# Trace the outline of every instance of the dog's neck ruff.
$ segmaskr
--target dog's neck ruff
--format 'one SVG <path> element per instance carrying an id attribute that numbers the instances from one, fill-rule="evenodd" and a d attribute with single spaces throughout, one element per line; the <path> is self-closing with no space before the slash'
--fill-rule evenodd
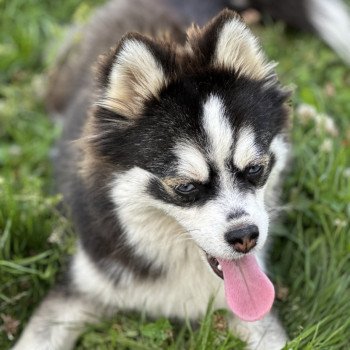
<path id="1" fill-rule="evenodd" d="M 233 313 L 243 320 L 246 321 L 255 321 L 264 317 L 270 310 L 274 301 L 275 291 L 272 283 L 258 265 L 256 258 L 252 255 L 248 255 L 238 260 L 227 261 L 227 260 L 218 259 L 222 269 L 224 280 L 226 300 Z"/>

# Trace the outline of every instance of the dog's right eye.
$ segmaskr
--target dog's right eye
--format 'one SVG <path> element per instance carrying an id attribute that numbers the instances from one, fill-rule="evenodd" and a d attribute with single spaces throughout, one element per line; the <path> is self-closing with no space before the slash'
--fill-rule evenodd
<path id="1" fill-rule="evenodd" d="M 175 187 L 175 190 L 178 194 L 183 195 L 188 195 L 193 194 L 198 191 L 197 187 L 192 183 L 187 183 L 185 184 L 181 184 Z"/>
<path id="2" fill-rule="evenodd" d="M 262 172 L 263 168 L 261 165 L 251 165 L 253 166 L 249 166 L 246 170 L 247 175 L 251 176 L 255 176 L 260 174 Z"/>

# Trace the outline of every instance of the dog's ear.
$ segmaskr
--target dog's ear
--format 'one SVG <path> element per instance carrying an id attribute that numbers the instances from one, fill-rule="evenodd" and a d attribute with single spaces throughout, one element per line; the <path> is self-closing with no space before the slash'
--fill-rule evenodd
<path id="1" fill-rule="evenodd" d="M 118 114 L 128 119 L 136 119 L 142 111 L 145 101 L 152 97 L 157 97 L 160 89 L 167 84 L 166 74 L 165 70 L 169 64 L 168 52 L 166 48 L 146 37 L 136 33 L 129 33 L 123 37 L 118 46 L 108 54 L 100 58 L 98 79 L 100 84 L 101 96 L 97 104 L 98 106 Z"/>
<path id="2" fill-rule="evenodd" d="M 203 61 L 202 64 L 209 64 L 215 68 L 232 70 L 239 74 L 244 75 L 252 79 L 265 79 L 273 73 L 274 64 L 268 62 L 256 38 L 237 13 L 227 9 L 222 11 L 210 22 L 204 28 L 193 27 L 188 30 L 188 40 L 196 57 Z"/>

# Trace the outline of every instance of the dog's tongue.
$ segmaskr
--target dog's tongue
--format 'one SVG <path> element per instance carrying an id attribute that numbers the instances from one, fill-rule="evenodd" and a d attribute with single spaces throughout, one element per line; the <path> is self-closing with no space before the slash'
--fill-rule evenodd
<path id="1" fill-rule="evenodd" d="M 238 260 L 229 261 L 218 259 L 222 269 L 224 280 L 226 298 L 227 302 L 233 313 L 243 320 L 248 321 L 255 321 L 261 318 L 270 311 L 274 300 L 275 293 L 273 285 L 271 282 L 258 265 L 255 257 L 251 255 L 248 255 Z"/>

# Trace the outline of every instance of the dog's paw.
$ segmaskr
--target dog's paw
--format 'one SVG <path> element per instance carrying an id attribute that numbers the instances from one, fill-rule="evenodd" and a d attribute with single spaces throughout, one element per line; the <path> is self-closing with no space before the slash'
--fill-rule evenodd
<path id="1" fill-rule="evenodd" d="M 246 350 L 279 350 L 284 349 L 286 344 L 289 340 L 285 331 L 280 323 L 278 319 L 274 314 L 270 313 L 262 319 L 258 321 L 254 322 L 246 322 L 239 320 L 236 318 L 232 321 L 232 325 L 234 333 L 244 340 L 247 344 Z"/>

